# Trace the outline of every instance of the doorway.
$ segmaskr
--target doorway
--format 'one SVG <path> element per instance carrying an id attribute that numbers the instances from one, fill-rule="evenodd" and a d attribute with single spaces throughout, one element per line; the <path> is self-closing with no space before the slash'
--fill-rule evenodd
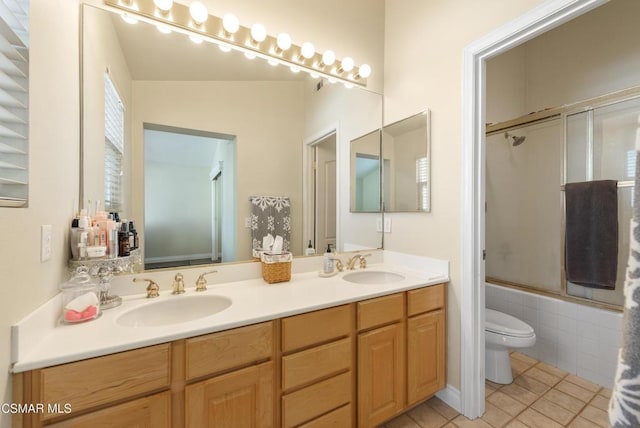
<path id="1" fill-rule="evenodd" d="M 485 123 L 486 107 L 485 98 L 486 64 L 487 60 L 591 10 L 607 2 L 607 0 L 550 0 L 466 47 L 463 52 L 463 72 L 462 169 L 461 254 L 461 294 L 460 301 L 461 323 L 461 375 L 460 408 L 464 415 L 472 419 L 484 414 L 484 311 L 485 301 L 484 290 L 485 268 L 484 262 L 485 236 L 485 148 Z"/>
<path id="2" fill-rule="evenodd" d="M 332 132 L 309 144 L 310 154 L 309 158 L 310 164 L 308 170 L 310 175 L 309 180 L 312 189 L 311 194 L 311 215 L 309 241 L 317 253 L 321 254 L 329 247 L 336 249 L 337 237 L 337 176 L 336 131 Z"/>

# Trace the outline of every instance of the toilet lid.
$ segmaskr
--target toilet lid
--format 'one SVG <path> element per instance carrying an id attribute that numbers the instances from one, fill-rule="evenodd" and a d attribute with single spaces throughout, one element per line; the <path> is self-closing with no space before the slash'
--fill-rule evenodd
<path id="1" fill-rule="evenodd" d="M 485 330 L 496 333 L 516 337 L 528 337 L 534 334 L 533 328 L 526 323 L 510 315 L 487 308 L 485 311 Z"/>

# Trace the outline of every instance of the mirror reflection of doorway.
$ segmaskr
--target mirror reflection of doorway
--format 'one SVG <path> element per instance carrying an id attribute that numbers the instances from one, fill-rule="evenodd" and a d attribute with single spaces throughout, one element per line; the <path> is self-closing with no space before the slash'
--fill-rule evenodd
<path id="1" fill-rule="evenodd" d="M 312 244 L 318 254 L 324 253 L 330 244 L 332 248 L 336 248 L 337 223 L 337 179 L 336 156 L 336 132 L 332 133 L 314 142 L 311 147 L 312 153 L 311 157 L 313 168 L 310 169 L 312 175 L 313 191 L 313 225 Z"/>
<path id="2" fill-rule="evenodd" d="M 226 172 L 227 167 L 235 164 L 235 139 L 231 136 L 187 129 L 145 124 L 144 129 L 144 174 L 145 178 L 144 195 L 144 269 L 150 269 L 233 261 L 224 257 L 225 253 L 234 255 L 235 247 L 234 236 L 224 235 L 225 223 L 236 217 L 236 208 L 227 196 L 235 193 L 234 174 Z"/>

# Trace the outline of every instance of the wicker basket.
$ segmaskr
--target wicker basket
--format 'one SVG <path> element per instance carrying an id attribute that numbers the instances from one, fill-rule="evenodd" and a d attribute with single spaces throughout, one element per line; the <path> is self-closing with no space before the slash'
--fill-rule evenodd
<path id="1" fill-rule="evenodd" d="M 291 278 L 291 266 L 292 254 L 288 253 L 278 254 L 262 253 L 261 257 L 262 271 L 263 279 L 269 284 L 289 281 Z"/>

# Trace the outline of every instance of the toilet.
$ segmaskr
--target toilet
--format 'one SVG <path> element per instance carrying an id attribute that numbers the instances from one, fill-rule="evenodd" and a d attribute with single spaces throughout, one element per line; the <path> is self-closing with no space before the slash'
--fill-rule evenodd
<path id="1" fill-rule="evenodd" d="M 490 381 L 500 384 L 510 384 L 513 380 L 509 355 L 509 349 L 530 347 L 534 345 L 536 341 L 536 336 L 533 328 L 526 323 L 519 319 L 510 315 L 494 310 L 485 308 L 485 378 Z"/>

